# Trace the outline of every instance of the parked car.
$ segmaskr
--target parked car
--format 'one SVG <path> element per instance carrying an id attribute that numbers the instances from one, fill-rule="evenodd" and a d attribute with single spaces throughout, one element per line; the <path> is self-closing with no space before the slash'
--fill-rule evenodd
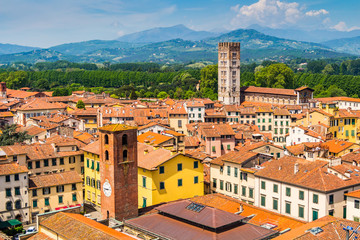
<path id="1" fill-rule="evenodd" d="M 36 228 L 34 227 L 30 227 L 26 230 L 25 234 L 32 233 L 36 232 Z"/>

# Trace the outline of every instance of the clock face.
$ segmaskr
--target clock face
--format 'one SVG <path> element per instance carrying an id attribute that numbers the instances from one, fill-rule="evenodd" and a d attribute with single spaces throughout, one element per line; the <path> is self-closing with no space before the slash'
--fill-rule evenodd
<path id="1" fill-rule="evenodd" d="M 107 181 L 103 184 L 103 191 L 106 197 L 109 197 L 111 195 L 112 191 L 110 183 Z"/>

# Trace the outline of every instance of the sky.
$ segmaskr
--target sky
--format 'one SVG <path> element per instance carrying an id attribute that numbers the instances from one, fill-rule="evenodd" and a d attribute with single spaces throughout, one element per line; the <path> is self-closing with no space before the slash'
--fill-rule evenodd
<path id="1" fill-rule="evenodd" d="M 267 27 L 285 29 L 290 28 L 315 29 L 323 29 L 343 31 L 360 30 L 360 1 L 356 0 L 341 1 L 337 0 L 213 0 L 181 0 L 177 1 L 165 0 L 35 0 L 0 0 L 0 43 L 7 43 L 39 47 L 48 47 L 66 43 L 98 39 L 107 40 L 113 40 L 123 35 L 156 27 L 166 27 L 181 24 L 195 30 L 217 31 L 244 28 L 256 24 Z"/>

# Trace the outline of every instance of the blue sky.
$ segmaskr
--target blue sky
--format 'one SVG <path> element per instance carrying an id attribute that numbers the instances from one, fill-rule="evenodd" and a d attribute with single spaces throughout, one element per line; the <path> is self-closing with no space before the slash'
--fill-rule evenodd
<path id="1" fill-rule="evenodd" d="M 337 0 L 218 0 L 184 0 L 180 1 L 162 0 L 33 0 L 0 0 L 0 43 L 7 43 L 43 47 L 47 47 L 65 43 L 97 39 L 111 40 L 125 34 L 148 29 L 154 27 L 162 27 L 183 24 L 195 30 L 234 29 L 247 27 L 252 24 L 257 24 L 274 28 L 300 28 L 323 29 L 334 29 L 342 31 L 348 31 L 360 29 L 360 17 L 359 13 L 360 1 L 352 0 L 341 1 Z"/>

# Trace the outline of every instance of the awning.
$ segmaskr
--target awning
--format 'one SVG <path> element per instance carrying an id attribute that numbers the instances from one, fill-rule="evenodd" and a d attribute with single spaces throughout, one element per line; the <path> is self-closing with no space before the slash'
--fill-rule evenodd
<path id="1" fill-rule="evenodd" d="M 0 229 L 4 229 L 10 227 L 20 225 L 22 225 L 22 223 L 16 219 L 10 219 L 12 220 L 3 221 L 5 222 L 0 222 Z"/>

